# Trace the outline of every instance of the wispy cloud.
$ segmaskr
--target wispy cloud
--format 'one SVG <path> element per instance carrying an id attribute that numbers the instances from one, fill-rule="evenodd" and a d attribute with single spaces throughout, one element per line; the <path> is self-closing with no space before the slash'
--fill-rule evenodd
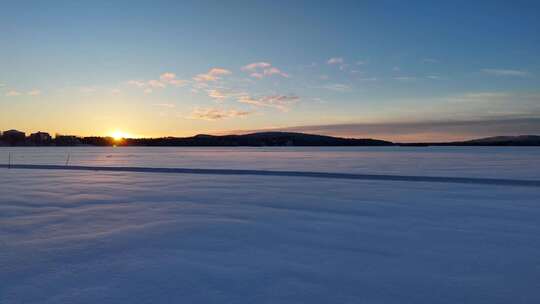
<path id="1" fill-rule="evenodd" d="M 165 82 L 176 79 L 176 75 L 175 73 L 167 72 L 160 75 L 160 79 Z"/>
<path id="2" fill-rule="evenodd" d="M 178 79 L 175 73 L 167 72 L 160 75 L 159 79 L 143 80 L 129 80 L 127 83 L 130 85 L 143 89 L 145 94 L 149 94 L 153 92 L 154 89 L 163 89 L 170 85 L 179 87 L 184 86 L 187 82 L 186 80 Z"/>
<path id="3" fill-rule="evenodd" d="M 15 97 L 24 95 L 33 96 L 37 96 L 41 95 L 41 91 L 36 89 L 34 89 L 24 93 L 19 91 L 13 90 L 8 91 L 5 95 L 6 96 L 11 97 Z"/>
<path id="4" fill-rule="evenodd" d="M 232 74 L 232 72 L 226 69 L 220 68 L 211 68 L 207 73 L 199 74 L 192 78 L 197 82 L 212 82 L 217 80 L 226 75 Z"/>
<path id="5" fill-rule="evenodd" d="M 241 68 L 241 70 L 246 71 L 254 71 L 254 70 L 262 68 L 262 69 L 271 67 L 271 64 L 266 62 L 254 62 L 256 63 L 251 63 L 246 65 Z"/>
<path id="6" fill-rule="evenodd" d="M 400 81 L 415 81 L 417 78 L 413 76 L 398 76 L 393 78 L 393 79 Z"/>
<path id="7" fill-rule="evenodd" d="M 299 101 L 300 97 L 293 95 L 271 95 L 259 97 L 253 97 L 245 95 L 238 98 L 238 102 L 252 105 L 260 107 L 269 107 L 278 109 L 285 112 L 289 110 L 291 105 Z"/>
<path id="8" fill-rule="evenodd" d="M 502 76 L 519 77 L 523 77 L 530 76 L 530 73 L 526 71 L 517 70 L 509 69 L 482 69 L 482 72 L 488 74 L 496 76 Z"/>
<path id="9" fill-rule="evenodd" d="M 402 99 L 399 102 L 403 105 L 411 105 L 399 107 L 399 116 L 408 113 L 408 118 L 415 117 L 419 119 L 422 117 L 430 117 L 433 119 L 444 119 L 448 117 L 455 119 L 473 119 L 496 116 L 503 118 L 528 117 L 540 117 L 540 94 L 521 92 L 489 91 L 483 92 L 467 92 L 445 96 L 420 98 Z M 424 105 L 421 107 L 417 106 L 420 104 Z"/>
<path id="10" fill-rule="evenodd" d="M 193 119 L 197 119 L 213 121 L 217 120 L 233 118 L 244 117 L 253 113 L 254 112 L 236 110 L 232 109 L 228 110 L 216 108 L 198 108 L 193 110 L 191 114 L 186 118 Z"/>
<path id="11" fill-rule="evenodd" d="M 344 63 L 344 59 L 341 57 L 332 57 L 327 60 L 327 64 L 334 65 L 340 64 L 338 65 L 340 65 Z"/>
<path id="12" fill-rule="evenodd" d="M 20 92 L 13 90 L 10 91 L 8 91 L 5 95 L 5 96 L 12 97 L 23 95 Z"/>
<path id="13" fill-rule="evenodd" d="M 466 103 L 475 103 L 498 102 L 503 101 L 517 97 L 512 94 L 505 92 L 472 92 L 470 93 L 466 93 L 459 95 L 449 97 L 447 100 L 451 102 Z"/>
<path id="14" fill-rule="evenodd" d="M 212 88 L 206 89 L 206 94 L 217 102 L 220 103 L 224 101 L 229 98 L 233 98 L 248 95 L 247 93 L 240 91 L 236 91 L 228 88 L 222 87 L 218 87 L 216 88 Z"/>
<path id="15" fill-rule="evenodd" d="M 349 65 L 347 64 L 341 64 L 339 67 L 339 68 L 341 71 L 345 71 L 349 69 Z"/>
<path id="16" fill-rule="evenodd" d="M 171 85 L 176 86 L 181 86 L 185 85 L 187 81 L 186 80 L 178 79 L 176 74 L 169 72 L 167 72 L 160 75 L 160 80 L 162 83 Z"/>
<path id="17" fill-rule="evenodd" d="M 135 80 L 129 80 L 127 83 L 130 85 L 137 86 L 135 87 L 143 88 L 147 86 L 147 83 L 145 81 Z"/>
<path id="18" fill-rule="evenodd" d="M 344 58 L 340 57 L 332 57 L 327 60 L 327 64 L 330 65 L 334 65 L 338 66 L 341 71 L 345 71 L 349 68 L 349 64 L 345 63 L 345 62 Z"/>
<path id="19" fill-rule="evenodd" d="M 257 78 L 260 79 L 269 76 L 275 75 L 279 75 L 283 77 L 288 78 L 289 76 L 288 74 L 283 72 L 279 69 L 275 67 L 270 63 L 266 62 L 256 62 L 243 66 L 241 69 L 242 71 L 249 72 L 251 77 Z"/>
<path id="20" fill-rule="evenodd" d="M 321 88 L 323 88 L 329 90 L 340 92 L 343 92 L 351 90 L 351 88 L 349 85 L 337 83 L 333 83 L 335 84 L 327 84 L 322 86 Z"/>
<path id="21" fill-rule="evenodd" d="M 167 85 L 159 80 L 149 80 L 147 83 L 148 86 L 154 88 L 165 88 L 166 86 Z"/>
<path id="22" fill-rule="evenodd" d="M 208 96 L 218 102 L 222 102 L 226 99 L 230 97 L 235 95 L 234 93 L 228 90 L 218 89 L 208 89 L 207 92 Z"/>

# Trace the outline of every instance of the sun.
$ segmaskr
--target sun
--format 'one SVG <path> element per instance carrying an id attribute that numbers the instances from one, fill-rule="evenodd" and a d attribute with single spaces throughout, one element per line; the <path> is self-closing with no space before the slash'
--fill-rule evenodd
<path id="1" fill-rule="evenodd" d="M 116 141 L 121 141 L 126 138 L 129 138 L 130 136 L 129 134 L 121 131 L 114 131 L 111 135 L 112 138 Z"/>

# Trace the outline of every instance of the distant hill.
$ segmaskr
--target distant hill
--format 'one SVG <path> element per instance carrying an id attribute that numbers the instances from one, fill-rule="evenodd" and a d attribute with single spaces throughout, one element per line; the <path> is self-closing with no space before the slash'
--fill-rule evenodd
<path id="1" fill-rule="evenodd" d="M 373 139 L 359 139 L 290 132 L 261 132 L 241 135 L 210 135 L 202 134 L 190 137 L 135 138 L 127 138 L 117 141 L 110 137 L 92 137 L 58 136 L 45 143 L 32 142 L 31 138 L 22 139 L 17 143 L 13 143 L 0 137 L 0 146 L 6 146 L 10 145 L 21 146 L 141 146 L 249 146 L 257 147 L 266 146 L 416 146 L 420 147 L 425 146 L 540 146 L 540 136 L 535 135 L 503 136 L 490 137 L 457 142 L 417 143 L 395 143 L 388 141 Z"/>
<path id="2" fill-rule="evenodd" d="M 174 137 L 143 139 L 125 139 L 122 145 L 135 146 L 389 146 L 394 145 L 392 142 L 372 139 L 362 139 L 344 138 L 328 136 L 288 132 L 263 132 L 241 135 L 228 135 L 218 136 L 201 134 L 191 137 L 178 138 Z"/>
<path id="3" fill-rule="evenodd" d="M 502 136 L 490 137 L 472 140 L 461 142 L 461 144 L 476 145 L 483 145 L 506 146 L 540 146 L 540 136 L 530 135 L 522 135 L 518 136 Z"/>
<path id="4" fill-rule="evenodd" d="M 436 143 L 412 143 L 398 144 L 404 146 L 540 146 L 540 136 L 532 135 L 521 135 L 519 136 L 501 136 L 489 137 L 465 141 L 450 142 Z"/>

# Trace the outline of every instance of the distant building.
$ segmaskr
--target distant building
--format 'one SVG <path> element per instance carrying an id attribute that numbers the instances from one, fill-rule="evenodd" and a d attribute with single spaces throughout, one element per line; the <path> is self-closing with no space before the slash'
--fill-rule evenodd
<path id="1" fill-rule="evenodd" d="M 59 135 L 57 134 L 54 141 L 57 146 L 74 146 L 81 145 L 81 142 L 79 138 L 75 136 L 69 135 Z"/>
<path id="2" fill-rule="evenodd" d="M 26 138 L 25 133 L 17 130 L 9 130 L 2 133 L 2 141 L 10 145 L 24 144 Z"/>
<path id="3" fill-rule="evenodd" d="M 52 140 L 52 138 L 49 133 L 43 132 L 39 132 L 35 133 L 32 133 L 29 138 L 31 143 L 35 144 L 36 145 L 47 145 L 51 144 Z"/>

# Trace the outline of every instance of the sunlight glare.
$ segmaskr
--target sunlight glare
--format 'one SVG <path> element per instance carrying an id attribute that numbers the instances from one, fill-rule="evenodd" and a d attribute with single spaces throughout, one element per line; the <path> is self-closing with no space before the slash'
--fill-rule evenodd
<path id="1" fill-rule="evenodd" d="M 122 139 L 129 138 L 130 136 L 129 134 L 121 131 L 114 131 L 111 135 L 112 138 L 116 141 L 121 141 Z"/>

